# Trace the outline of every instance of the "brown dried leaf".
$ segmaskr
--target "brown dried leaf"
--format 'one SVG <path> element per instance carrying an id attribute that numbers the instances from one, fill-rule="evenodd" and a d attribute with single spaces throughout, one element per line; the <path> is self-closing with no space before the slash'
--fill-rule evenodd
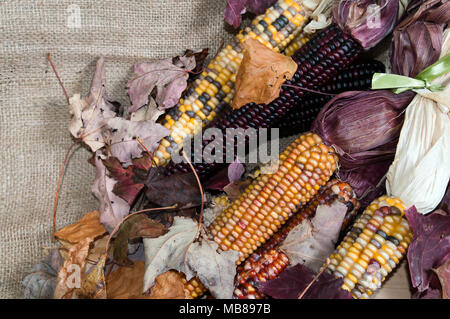
<path id="1" fill-rule="evenodd" d="M 243 43 L 244 50 L 244 56 L 236 78 L 236 91 L 232 106 L 235 110 L 251 102 L 258 104 L 268 104 L 279 96 L 281 85 L 287 80 L 291 80 L 296 71 L 298 66 L 291 58 L 279 53 L 273 51 L 262 44 L 258 41 L 250 38 Z"/>
<path id="2" fill-rule="evenodd" d="M 129 267 L 120 266 L 108 275 L 106 279 L 107 295 L 107 299 L 128 299 L 140 296 L 142 296 L 143 282 L 145 270 L 145 265 L 144 261 L 137 261 Z"/>
<path id="3" fill-rule="evenodd" d="M 446 262 L 436 269 L 432 269 L 436 274 L 438 277 L 441 284 L 442 290 L 442 297 L 445 299 L 450 299 L 450 260 L 449 258 Z"/>
<path id="4" fill-rule="evenodd" d="M 183 274 L 176 271 L 171 270 L 159 275 L 155 280 L 155 284 L 150 290 L 149 299 L 191 299 L 189 292 L 184 289 Z"/>
<path id="5" fill-rule="evenodd" d="M 104 236 L 96 239 L 90 247 L 88 254 L 86 258 L 86 262 L 92 264 L 96 264 L 99 260 L 101 256 L 105 253 L 107 243 L 109 235 L 105 234 Z M 64 260 L 67 260 L 69 256 L 69 252 L 70 248 L 74 246 L 75 244 L 60 239 L 59 242 L 62 246 L 64 248 L 59 250 Z"/>
<path id="6" fill-rule="evenodd" d="M 81 285 L 81 275 L 83 272 L 90 245 L 94 239 L 87 237 L 69 249 L 68 257 L 65 261 L 63 265 L 58 272 L 57 281 L 57 285 L 55 289 L 54 298 L 57 299 L 72 299 L 75 288 L 80 288 L 75 286 Z"/>
<path id="7" fill-rule="evenodd" d="M 107 232 L 104 226 L 100 222 L 100 215 L 98 211 L 91 211 L 93 212 L 86 213 L 80 220 L 73 224 L 63 228 L 56 232 L 55 235 L 58 239 L 66 241 L 75 244 L 79 242 L 87 237 L 96 238 L 103 235 Z"/>

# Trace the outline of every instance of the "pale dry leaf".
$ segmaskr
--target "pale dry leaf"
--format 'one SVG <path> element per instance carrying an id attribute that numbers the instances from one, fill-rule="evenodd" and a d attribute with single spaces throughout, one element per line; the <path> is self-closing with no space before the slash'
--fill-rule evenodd
<path id="1" fill-rule="evenodd" d="M 145 274 L 143 291 L 146 291 L 154 285 L 156 277 L 160 274 L 172 269 L 184 272 L 185 266 L 185 256 L 188 249 L 191 245 L 197 233 L 198 224 L 189 218 L 175 217 L 172 225 L 166 234 L 156 238 L 145 238 L 143 239 L 145 251 L 146 269 Z"/>
<path id="2" fill-rule="evenodd" d="M 61 229 L 54 234 L 56 238 L 73 243 L 78 243 L 83 239 L 87 237 L 97 238 L 103 235 L 107 232 L 104 226 L 100 222 L 100 215 L 99 211 L 91 211 L 93 212 L 86 213 L 80 220 L 75 223 Z"/>
<path id="3" fill-rule="evenodd" d="M 187 88 L 187 80 L 189 76 L 188 72 L 196 67 L 195 56 L 190 57 L 179 57 L 174 65 L 172 58 L 162 60 L 150 63 L 139 63 L 134 65 L 134 76 L 127 84 L 128 92 L 132 104 L 129 110 L 131 114 L 143 106 L 149 103 L 149 97 L 153 90 L 156 89 L 156 102 L 160 111 L 174 106 L 177 104 L 182 93 Z"/>
<path id="4" fill-rule="evenodd" d="M 330 205 L 318 205 L 315 216 L 311 220 L 305 219 L 303 222 L 292 229 L 280 247 L 283 252 L 288 256 L 291 266 L 300 263 L 317 272 L 319 271 L 329 254 L 333 252 L 335 244 L 338 239 L 339 234 L 347 209 L 346 205 L 339 201 L 335 201 Z"/>
<path id="5" fill-rule="evenodd" d="M 149 99 L 149 103 L 146 105 L 140 108 L 136 111 L 132 113 L 131 112 L 130 119 L 132 121 L 145 121 L 149 120 L 156 121 L 159 117 L 161 115 L 165 113 L 164 111 L 158 109 L 155 101 L 152 96 Z"/>
<path id="6" fill-rule="evenodd" d="M 239 257 L 239 252 L 232 250 L 223 251 L 219 253 L 217 252 L 218 246 L 216 242 L 208 240 L 201 240 L 203 241 L 193 243 L 186 254 L 186 263 L 187 267 L 185 269 L 186 279 L 189 280 L 194 276 L 198 276 L 200 280 L 208 289 L 215 298 L 220 299 L 232 299 L 234 288 L 234 280 L 236 273 L 236 262 Z"/>
<path id="7" fill-rule="evenodd" d="M 232 104 L 233 109 L 237 109 L 249 103 L 253 102 L 257 104 L 267 104 L 271 102 L 279 96 L 281 87 L 284 82 L 291 79 L 297 70 L 297 64 L 289 57 L 271 50 L 257 40 L 250 38 L 243 43 L 244 50 L 244 56 L 236 77 L 236 92 Z"/>
<path id="8" fill-rule="evenodd" d="M 57 284 L 54 293 L 54 299 L 70 299 L 73 297 L 74 291 L 77 286 L 81 285 L 81 276 L 84 270 L 86 259 L 88 255 L 89 247 L 93 240 L 92 238 L 88 237 L 79 242 L 78 244 L 74 245 L 69 249 L 68 258 L 64 262 L 62 266 L 58 272 L 57 280 Z"/>
<path id="9" fill-rule="evenodd" d="M 192 299 L 188 290 L 184 289 L 183 274 L 172 270 L 159 275 L 155 280 L 155 284 L 150 290 L 149 299 Z"/>
<path id="10" fill-rule="evenodd" d="M 114 185 L 118 182 L 107 175 L 107 170 L 103 163 L 101 154 L 98 151 L 95 155 L 96 175 L 92 188 L 92 192 L 96 198 L 100 201 L 100 221 L 106 228 L 110 232 L 114 229 L 129 212 L 130 206 L 125 200 L 113 193 Z"/>
<path id="11" fill-rule="evenodd" d="M 108 98 L 105 91 L 105 70 L 103 56 L 97 60 L 96 69 L 91 84 L 90 91 L 88 95 L 82 98 L 76 93 L 69 101 L 69 111 L 73 116 L 69 124 L 69 130 L 75 138 L 81 138 L 91 149 L 94 152 L 101 148 L 105 145 L 104 139 L 101 133 L 101 129 L 105 124 L 107 120 L 116 117 L 115 106 Z"/>
<path id="12" fill-rule="evenodd" d="M 107 121 L 107 125 L 103 128 L 102 132 L 110 154 L 115 157 L 126 167 L 132 164 L 133 159 L 141 157 L 143 152 L 145 151 L 141 144 L 138 142 L 137 138 L 141 139 L 143 143 L 150 152 L 153 152 L 158 146 L 159 141 L 164 137 L 170 134 L 170 130 L 159 124 L 151 120 L 136 122 L 117 117 Z"/>

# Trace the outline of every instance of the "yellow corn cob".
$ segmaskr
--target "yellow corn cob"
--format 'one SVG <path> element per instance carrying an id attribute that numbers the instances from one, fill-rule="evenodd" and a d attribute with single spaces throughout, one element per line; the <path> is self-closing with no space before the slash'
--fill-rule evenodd
<path id="1" fill-rule="evenodd" d="M 301 32 L 286 48 L 283 53 L 287 56 L 291 56 L 299 49 L 310 40 L 313 35 L 304 33 L 305 32 Z"/>
<path id="2" fill-rule="evenodd" d="M 393 198 L 382 196 L 371 203 L 355 223 L 353 227 L 330 257 L 330 261 L 327 271 L 344 280 L 343 289 L 350 291 L 354 298 L 368 298 L 382 283 L 388 275 L 398 264 L 405 254 L 412 237 L 412 233 L 408 223 L 404 216 L 405 206 L 399 198 Z"/>
<path id="3" fill-rule="evenodd" d="M 301 30 L 307 19 L 305 11 L 295 0 L 279 0 L 262 15 L 255 18 L 250 26 L 241 31 L 230 44 L 225 47 L 209 64 L 206 69 L 193 84 L 175 107 L 170 110 L 160 122 L 171 131 L 171 135 L 163 139 L 155 153 L 155 160 L 158 165 L 166 165 L 170 159 L 172 152 L 178 152 L 182 147 L 184 140 L 199 132 L 202 128 L 213 120 L 219 112 L 228 106 L 234 95 L 234 86 L 237 72 L 243 57 L 241 43 L 250 38 L 256 39 L 268 47 L 278 52 L 285 48 Z"/>
<path id="4" fill-rule="evenodd" d="M 306 204 L 328 180 L 336 169 L 336 159 L 330 148 L 324 144 L 319 136 L 313 133 L 306 133 L 299 136 L 294 142 L 289 145 L 279 157 L 279 168 L 274 174 L 262 174 L 252 182 L 238 199 L 233 202 L 225 211 L 214 220 L 208 228 L 212 239 L 218 243 L 220 249 L 225 250 L 232 249 L 240 252 L 240 257 L 236 263 L 239 264 L 277 231 L 296 210 L 300 204 Z"/>

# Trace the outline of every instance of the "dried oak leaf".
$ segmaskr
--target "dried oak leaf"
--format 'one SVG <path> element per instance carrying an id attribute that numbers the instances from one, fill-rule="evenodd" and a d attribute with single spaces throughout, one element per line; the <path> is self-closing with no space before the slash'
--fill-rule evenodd
<path id="1" fill-rule="evenodd" d="M 308 286 L 314 279 L 315 275 L 314 272 L 307 267 L 301 264 L 297 264 L 284 271 L 275 279 L 259 283 L 259 291 L 276 299 L 297 299 L 299 296 Z M 343 280 L 325 272 L 324 271 L 312 284 L 302 297 L 302 299 L 352 299 L 351 294 L 347 291 L 340 288 L 343 284 Z"/>
<path id="2" fill-rule="evenodd" d="M 234 278 L 236 270 L 235 263 L 239 256 L 238 252 L 230 250 L 219 253 L 217 251 L 217 244 L 211 241 L 193 242 L 197 233 L 198 224 L 189 218 L 175 217 L 174 221 L 167 234 L 156 238 L 143 238 L 144 243 L 146 263 L 146 270 L 144 280 L 144 291 L 146 291 L 155 284 L 155 278 L 160 274 L 170 270 L 176 270 L 186 274 L 186 279 L 189 280 L 194 276 L 198 276 L 204 285 L 210 290 L 214 297 L 228 299 L 232 297 L 234 282 Z"/>
<path id="3" fill-rule="evenodd" d="M 315 216 L 311 220 L 305 219 L 303 222 L 292 229 L 280 247 L 283 252 L 288 256 L 291 264 L 303 264 L 315 271 L 319 271 L 326 259 L 334 250 L 347 209 L 346 205 L 338 201 L 334 201 L 331 205 L 318 205 Z"/>
<path id="4" fill-rule="evenodd" d="M 24 299 L 48 299 L 53 298 L 54 292 L 57 282 L 57 273 L 59 269 L 63 264 L 63 260 L 58 249 L 53 249 L 45 259 L 33 266 L 30 272 L 23 278 L 22 283 L 24 287 Z"/>
<path id="5" fill-rule="evenodd" d="M 441 210 L 437 210 L 430 214 L 425 216 L 417 212 L 416 208 L 413 206 L 405 211 L 405 215 L 410 225 L 413 232 L 413 236 L 407 254 L 408 261 L 411 278 L 412 286 L 417 289 L 421 294 L 429 288 L 432 275 L 434 275 L 432 269 L 436 269 L 446 262 L 450 257 L 450 216 Z"/>
<path id="6" fill-rule="evenodd" d="M 132 104 L 129 110 L 131 114 L 143 106 L 149 103 L 149 97 L 153 90 L 156 89 L 156 102 L 160 110 L 171 108 L 177 104 L 182 93 L 186 88 L 189 75 L 187 71 L 191 71 L 196 66 L 195 57 L 192 56 L 188 57 L 178 57 L 175 61 L 171 58 L 149 63 L 139 63 L 135 64 L 133 78 L 127 84 L 128 92 Z"/>
<path id="7" fill-rule="evenodd" d="M 168 271 L 156 277 L 155 281 L 155 285 L 150 289 L 149 299 L 191 299 L 189 292 L 184 289 L 184 285 L 183 281 L 184 275 L 176 271 Z"/>
<path id="8" fill-rule="evenodd" d="M 80 284 L 81 276 L 82 275 L 88 254 L 90 244 L 92 243 L 93 239 L 89 237 L 87 237 L 71 247 L 69 250 L 68 257 L 64 262 L 61 268 L 59 269 L 57 277 L 57 284 L 54 293 L 54 299 L 71 299 L 74 295 L 75 288 Z"/>
<path id="9" fill-rule="evenodd" d="M 109 176 L 105 166 L 103 163 L 101 154 L 97 152 L 95 157 L 96 175 L 92 188 L 92 192 L 96 198 L 100 201 L 100 221 L 106 228 L 110 232 L 114 229 L 129 212 L 130 206 L 125 200 L 113 193 L 114 186 L 118 182 Z"/>
<path id="10" fill-rule="evenodd" d="M 102 161 L 109 172 L 112 178 L 117 181 L 113 189 L 113 193 L 125 200 L 130 206 L 132 205 L 145 185 L 144 185 L 149 167 L 143 166 L 139 163 L 147 161 L 147 163 L 151 165 L 151 160 L 147 153 L 144 153 L 144 155 L 141 159 L 141 161 L 133 160 L 133 164 L 125 168 L 123 167 L 118 159 L 114 157 L 109 157 Z"/>
<path id="11" fill-rule="evenodd" d="M 232 107 L 237 109 L 251 102 L 258 104 L 268 104 L 279 96 L 281 87 L 284 82 L 291 79 L 297 70 L 297 64 L 289 57 L 273 51 L 254 39 L 250 38 L 243 43 L 244 55 L 236 77 L 236 92 L 233 100 Z"/>
<path id="12" fill-rule="evenodd" d="M 138 214 L 130 217 L 121 225 L 116 238 L 114 240 L 112 247 L 114 261 L 119 265 L 127 266 L 132 264 L 132 262 L 128 257 L 128 241 L 139 238 L 151 238 L 158 237 L 165 234 L 168 230 L 165 226 L 142 214 Z"/>
<path id="13" fill-rule="evenodd" d="M 63 240 L 74 244 L 79 242 L 86 237 L 97 238 L 103 235 L 107 232 L 104 226 L 100 221 L 100 215 L 99 211 L 91 211 L 93 212 L 86 213 L 80 220 L 75 223 L 61 229 L 55 233 L 55 237 L 61 240 Z"/>
<path id="14" fill-rule="evenodd" d="M 171 206 L 177 203 L 178 207 L 199 205 L 201 204 L 201 195 L 195 175 L 192 173 L 179 173 L 168 176 L 164 173 L 165 171 L 163 167 L 154 167 L 150 168 L 148 177 L 146 183 L 147 189 L 145 193 L 148 200 L 152 203 L 161 206 Z"/>
<path id="15" fill-rule="evenodd" d="M 438 277 L 441 284 L 442 290 L 442 297 L 445 299 L 450 299 L 450 257 L 447 261 L 436 269 L 432 269 L 436 274 Z"/>
<path id="16" fill-rule="evenodd" d="M 116 105 L 108 99 L 105 90 L 105 76 L 104 59 L 102 57 L 98 59 L 95 72 L 92 80 L 89 94 L 81 99 L 79 94 L 75 94 L 69 101 L 69 111 L 73 116 L 69 124 L 69 130 L 75 138 L 81 138 L 91 149 L 94 152 L 104 146 L 105 142 L 101 129 L 106 123 L 108 119 L 116 117 Z"/>
<path id="17" fill-rule="evenodd" d="M 164 137 L 170 134 L 170 130 L 159 124 L 151 120 L 136 122 L 117 117 L 108 120 L 102 131 L 103 136 L 111 156 L 115 157 L 126 167 L 132 164 L 132 159 L 141 157 L 144 149 L 137 139 L 139 137 L 150 152 L 153 152 L 158 146 L 159 141 Z"/>

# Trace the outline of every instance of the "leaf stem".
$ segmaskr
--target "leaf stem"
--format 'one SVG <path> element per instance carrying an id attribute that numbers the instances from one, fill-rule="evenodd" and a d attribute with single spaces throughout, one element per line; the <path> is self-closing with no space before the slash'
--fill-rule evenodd
<path id="1" fill-rule="evenodd" d="M 308 285 L 301 293 L 298 298 L 298 299 L 302 299 L 302 298 L 305 294 L 310 288 L 315 281 L 320 277 L 325 270 L 329 264 L 330 263 L 330 259 L 328 257 L 325 264 L 324 264 L 319 272 Z"/>
<path id="2" fill-rule="evenodd" d="M 196 178 L 199 188 L 201 196 L 201 209 L 198 224 L 198 229 L 195 238 L 197 238 L 200 232 L 201 226 L 202 228 L 202 223 L 204 207 L 204 195 L 203 188 L 201 184 L 200 180 L 197 173 L 194 168 L 192 164 L 184 151 L 185 150 L 182 150 L 182 154 L 183 156 L 186 160 L 190 167 L 193 172 L 193 173 Z"/>
<path id="3" fill-rule="evenodd" d="M 312 93 L 321 95 L 332 96 L 336 96 L 336 94 L 322 92 L 310 89 L 295 85 L 287 84 L 282 84 L 282 86 L 295 88 L 298 89 L 306 91 Z"/>
<path id="4" fill-rule="evenodd" d="M 61 86 L 65 96 L 68 104 L 69 104 L 69 96 L 64 86 L 62 81 L 59 76 L 57 71 L 51 59 L 50 54 L 51 53 L 47 53 L 47 58 L 51 66 L 58 81 L 60 85 Z"/>
<path id="5" fill-rule="evenodd" d="M 74 146 L 78 144 L 81 140 L 78 139 L 70 146 L 65 155 L 65 156 L 60 172 L 56 191 L 55 196 L 53 212 L 53 227 L 52 242 L 55 242 L 55 238 L 54 234 L 56 233 L 56 217 L 57 209 L 59 198 L 59 194 L 62 181 L 65 170 L 66 165 L 69 158 L 70 153 Z"/>
<path id="6" fill-rule="evenodd" d="M 154 159 L 153 155 L 148 149 L 145 145 L 140 137 L 137 137 L 137 140 L 144 149 L 147 152 L 151 159 L 153 164 L 156 166 L 157 166 L 157 165 Z"/>

